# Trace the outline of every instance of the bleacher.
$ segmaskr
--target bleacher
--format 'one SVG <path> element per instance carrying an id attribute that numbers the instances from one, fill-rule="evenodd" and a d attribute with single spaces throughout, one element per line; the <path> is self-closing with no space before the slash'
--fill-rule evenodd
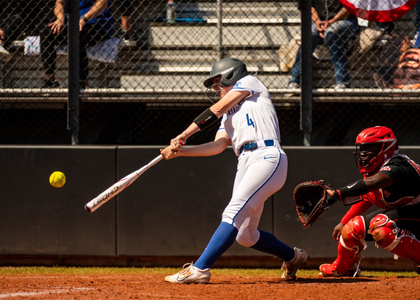
<path id="1" fill-rule="evenodd" d="M 210 67 L 220 55 L 219 51 L 223 51 L 223 56 L 238 57 L 246 63 L 251 73 L 259 72 L 259 77 L 268 87 L 275 101 L 281 103 L 300 103 L 299 90 L 294 91 L 295 96 L 285 98 L 284 94 L 290 91 L 285 89 L 290 78 L 290 72 L 281 72 L 278 50 L 283 45 L 287 45 L 300 31 L 300 15 L 295 2 L 283 1 L 265 2 L 257 1 L 249 2 L 245 8 L 237 3 L 223 3 L 223 25 L 222 48 L 219 48 L 217 6 L 214 2 L 178 3 L 178 22 L 171 24 L 165 23 L 160 15 L 151 15 L 142 32 L 142 45 L 128 41 L 122 46 L 116 64 L 90 61 L 90 88 L 80 93 L 83 101 L 140 101 L 158 103 L 208 103 L 204 96 L 201 83 L 208 74 Z M 66 85 L 68 63 L 67 56 L 59 55 L 57 62 L 58 69 L 57 77 L 64 88 L 53 90 L 40 89 L 43 75 L 41 58 L 37 56 L 24 56 L 22 42 L 16 40 L 12 60 L 2 66 L 2 79 L 0 83 L 1 101 L 30 101 L 51 101 L 66 102 L 67 92 Z M 372 101 L 371 95 L 385 95 L 389 101 L 396 101 L 394 94 L 384 90 L 378 90 L 373 80 L 373 73 L 384 41 L 379 39 L 371 50 L 362 56 L 352 54 L 350 61 L 352 80 L 355 87 L 341 92 L 339 100 L 335 91 L 323 87 L 333 84 L 334 72 L 326 51 L 322 46 L 316 51 L 319 59 L 313 58 L 314 93 L 315 101 Z M 413 15 L 410 11 L 398 25 L 404 24 L 404 31 L 412 23 Z M 408 100 L 415 98 L 415 91 L 403 92 Z"/>

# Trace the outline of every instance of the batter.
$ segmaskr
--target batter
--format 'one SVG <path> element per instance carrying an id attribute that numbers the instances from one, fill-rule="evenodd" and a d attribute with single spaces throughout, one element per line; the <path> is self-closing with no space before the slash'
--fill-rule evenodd
<path id="1" fill-rule="evenodd" d="M 233 58 L 226 58 L 215 63 L 212 67 L 209 77 L 204 82 L 210 100 L 216 97 L 221 97 L 218 101 L 196 118 L 192 124 L 183 132 L 172 140 L 170 146 L 161 151 L 165 160 L 180 156 L 210 156 L 219 154 L 231 144 L 238 159 L 238 164 L 232 196 L 228 205 L 223 212 L 222 221 L 206 248 L 195 264 L 185 264 L 182 271 L 165 278 L 166 281 L 176 283 L 208 283 L 210 279 L 210 268 L 214 263 L 235 241 L 244 246 L 277 256 L 284 260 L 283 266 L 284 272 L 281 278 L 294 279 L 299 267 L 306 262 L 308 255 L 304 250 L 297 248 L 292 248 L 278 240 L 272 233 L 257 230 L 265 202 L 268 198 L 283 187 L 287 176 L 287 157 L 280 144 L 280 133 L 277 115 L 267 88 L 255 77 L 249 76 L 245 64 L 240 60 Z M 222 117 L 221 123 L 213 142 L 187 148 L 182 147 L 190 136 L 206 128 Z M 213 90 L 213 97 L 209 96 Z"/>

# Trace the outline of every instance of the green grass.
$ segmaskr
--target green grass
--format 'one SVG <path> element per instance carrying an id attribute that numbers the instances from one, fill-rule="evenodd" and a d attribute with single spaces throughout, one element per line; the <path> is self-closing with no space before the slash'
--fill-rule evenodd
<path id="1" fill-rule="evenodd" d="M 0 267 L 0 276 L 21 275 L 54 275 L 58 274 L 69 275 L 95 275 L 118 274 L 161 275 L 166 275 L 175 273 L 179 271 L 179 268 L 144 268 L 126 267 L 122 268 L 112 267 Z M 213 275 L 253 276 L 281 276 L 283 271 L 279 269 L 233 269 L 215 268 L 211 270 Z M 419 276 L 414 272 L 406 272 L 362 271 L 362 275 L 371 277 L 388 276 L 397 276 L 408 277 Z M 297 275 L 302 277 L 311 276 L 317 276 L 319 272 L 318 270 L 299 270 Z"/>

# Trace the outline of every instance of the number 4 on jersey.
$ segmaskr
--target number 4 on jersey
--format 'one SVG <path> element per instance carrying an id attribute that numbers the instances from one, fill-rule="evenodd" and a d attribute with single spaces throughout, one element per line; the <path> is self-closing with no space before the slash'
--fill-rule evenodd
<path id="1" fill-rule="evenodd" d="M 247 121 L 248 126 L 251 126 L 255 128 L 255 126 L 253 121 L 250 117 L 249 119 L 249 115 L 247 114 L 246 113 Z"/>

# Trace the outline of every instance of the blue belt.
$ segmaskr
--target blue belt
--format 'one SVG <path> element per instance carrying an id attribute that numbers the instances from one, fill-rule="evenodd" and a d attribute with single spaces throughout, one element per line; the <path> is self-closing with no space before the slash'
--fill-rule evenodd
<path id="1" fill-rule="evenodd" d="M 240 154 L 244 151 L 246 151 L 253 150 L 258 148 L 258 146 L 257 142 L 250 142 L 241 146 L 239 150 L 239 154 Z M 273 140 L 264 140 L 265 147 L 266 146 L 273 146 L 275 145 L 275 141 Z"/>

